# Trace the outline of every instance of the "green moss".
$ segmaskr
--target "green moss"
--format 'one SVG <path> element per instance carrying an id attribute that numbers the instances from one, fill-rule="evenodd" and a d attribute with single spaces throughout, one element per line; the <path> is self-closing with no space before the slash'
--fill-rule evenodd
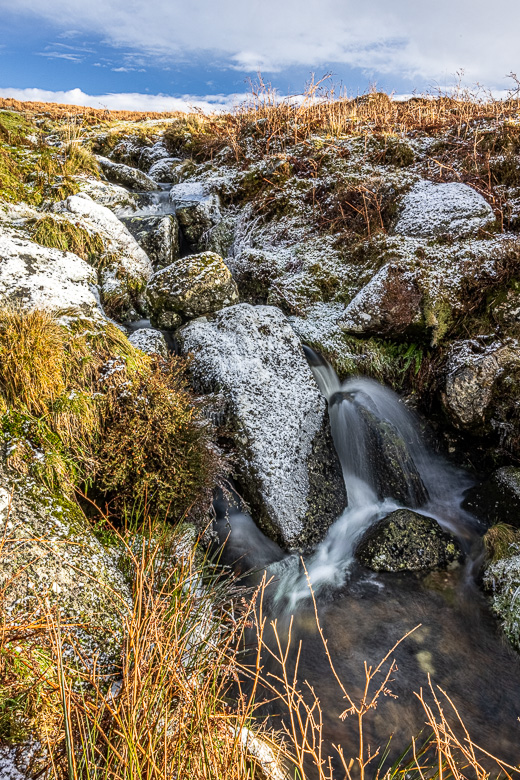
<path id="1" fill-rule="evenodd" d="M 422 306 L 425 326 L 431 330 L 431 346 L 437 346 L 448 332 L 454 321 L 452 307 L 446 299 L 440 298 L 435 298 L 425 295 Z"/>

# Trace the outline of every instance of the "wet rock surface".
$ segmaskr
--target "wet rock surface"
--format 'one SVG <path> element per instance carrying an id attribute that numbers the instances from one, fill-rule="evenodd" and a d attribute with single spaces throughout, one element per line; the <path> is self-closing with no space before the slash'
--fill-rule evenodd
<path id="1" fill-rule="evenodd" d="M 493 473 L 489 479 L 472 489 L 467 496 L 464 503 L 465 508 L 484 521 L 488 525 L 493 525 L 505 523 L 520 529 L 520 467 L 508 466 L 499 469 Z"/>
<path id="2" fill-rule="evenodd" d="M 193 353 L 192 370 L 196 386 L 208 392 L 219 390 L 225 394 L 227 401 L 227 421 L 238 455 L 237 470 L 241 488 L 261 526 L 271 538 L 289 549 L 307 549 L 321 537 L 346 504 L 345 489 L 339 464 L 333 448 L 325 401 L 320 395 L 297 339 L 282 313 L 277 308 L 240 304 L 220 311 L 213 321 L 198 319 L 182 328 L 178 334 L 183 351 Z"/>
<path id="3" fill-rule="evenodd" d="M 177 260 L 179 256 L 179 228 L 177 219 L 172 215 L 159 215 L 157 216 L 136 216 L 122 217 L 121 220 L 148 256 L 153 266 L 154 271 L 160 270 Z"/>
<path id="4" fill-rule="evenodd" d="M 442 530 L 437 521 L 406 509 L 400 509 L 375 523 L 362 538 L 356 550 L 356 557 L 362 564 L 375 571 L 382 572 L 417 571 L 433 569 L 442 569 L 463 559 L 460 546 L 456 539 Z"/>

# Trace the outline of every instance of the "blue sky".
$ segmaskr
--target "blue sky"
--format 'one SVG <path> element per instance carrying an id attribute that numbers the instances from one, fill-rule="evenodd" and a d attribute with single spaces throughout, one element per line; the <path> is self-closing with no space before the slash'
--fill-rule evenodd
<path id="1" fill-rule="evenodd" d="M 313 71 L 318 77 L 331 71 L 337 84 L 342 83 L 350 94 L 365 92 L 371 83 L 387 91 L 406 93 L 452 84 L 461 70 L 466 84 L 480 83 L 494 90 L 508 89 L 514 83 L 505 77 L 512 71 L 520 74 L 518 31 L 520 24 L 520 3 L 509 0 L 438 0 L 434 5 L 424 0 L 366 0 L 247 0 L 148 0 L 50 0 L 18 0 L 17 4 L 0 0 L 0 95 L 28 99 L 52 99 L 118 108 L 180 108 L 188 104 L 207 106 L 229 103 L 229 95 L 241 95 L 258 71 L 283 94 L 299 92 Z"/>

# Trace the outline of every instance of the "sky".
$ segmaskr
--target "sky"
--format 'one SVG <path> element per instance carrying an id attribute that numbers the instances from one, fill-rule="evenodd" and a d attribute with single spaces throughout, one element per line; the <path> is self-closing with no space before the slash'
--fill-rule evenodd
<path id="1" fill-rule="evenodd" d="M 306 0 L 122 0 L 15 0 L 0 0 L 0 96 L 28 100 L 46 100 L 113 109 L 172 110 L 199 106 L 206 111 L 240 101 L 259 73 L 283 95 L 300 93 L 313 73 L 317 79 L 330 72 L 334 83 L 351 95 L 362 94 L 375 85 L 378 89 L 399 94 L 445 89 L 459 80 L 472 87 L 479 84 L 498 93 L 516 86 L 509 73 L 520 74 L 520 4 L 519 0 Z"/>

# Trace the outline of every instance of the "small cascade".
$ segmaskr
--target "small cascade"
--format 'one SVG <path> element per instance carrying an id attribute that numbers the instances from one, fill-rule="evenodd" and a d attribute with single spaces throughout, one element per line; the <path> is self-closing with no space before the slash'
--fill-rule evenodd
<path id="1" fill-rule="evenodd" d="M 374 523 L 399 508 L 408 508 L 436 519 L 441 526 L 466 542 L 474 533 L 475 519 L 461 509 L 462 496 L 471 482 L 463 473 L 453 469 L 438 456 L 429 452 L 422 439 L 418 421 L 412 413 L 392 390 L 371 379 L 356 377 L 341 383 L 332 367 L 318 354 L 306 346 L 305 351 L 309 364 L 322 393 L 328 402 L 333 439 L 342 466 L 349 505 L 329 530 L 327 536 L 306 562 L 306 574 L 281 577 L 276 599 L 285 601 L 288 610 L 293 611 L 299 601 L 309 596 L 309 580 L 315 592 L 324 586 L 339 587 L 344 583 L 358 542 L 366 530 Z"/>

